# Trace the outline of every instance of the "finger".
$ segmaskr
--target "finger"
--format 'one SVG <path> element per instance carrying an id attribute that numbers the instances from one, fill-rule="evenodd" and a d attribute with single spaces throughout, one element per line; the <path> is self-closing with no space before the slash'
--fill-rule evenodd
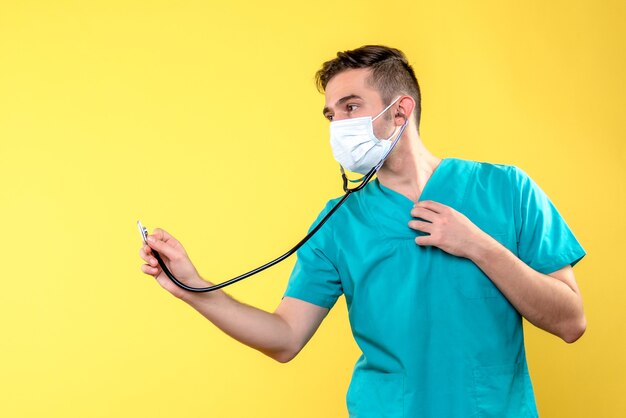
<path id="1" fill-rule="evenodd" d="M 171 260 L 175 259 L 177 255 L 177 251 L 171 246 L 166 242 L 161 240 L 157 240 L 153 235 L 147 237 L 148 244 L 151 248 L 164 255 Z"/>
<path id="2" fill-rule="evenodd" d="M 415 238 L 415 241 L 417 245 L 424 246 L 430 246 L 434 245 L 432 235 L 426 235 L 424 236 L 419 236 Z"/>
<path id="3" fill-rule="evenodd" d="M 151 247 L 147 244 L 144 244 L 143 248 L 144 254 L 148 257 L 153 256 L 153 251 Z M 147 262 L 147 259 L 146 260 Z"/>
<path id="4" fill-rule="evenodd" d="M 430 233 L 433 229 L 433 225 L 432 223 L 418 220 L 411 220 L 413 221 L 409 221 L 408 226 L 412 229 L 419 231 Z"/>
<path id="5" fill-rule="evenodd" d="M 430 200 L 427 200 L 423 201 L 418 201 L 414 207 L 418 207 L 427 209 L 437 213 L 442 213 L 448 206 L 442 204 L 438 202 Z"/>
<path id="6" fill-rule="evenodd" d="M 152 252 L 152 247 L 151 249 L 149 245 L 144 245 L 144 250 L 146 254 L 146 257 L 148 257 L 144 259 L 151 265 L 155 266 L 159 263 Z"/>
<path id="7" fill-rule="evenodd" d="M 156 277 L 159 274 L 160 270 L 158 267 L 155 267 L 145 264 L 141 266 L 141 271 L 146 274 Z"/>
<path id="8" fill-rule="evenodd" d="M 150 247 L 146 245 L 140 249 L 140 257 L 145 261 L 152 266 L 154 266 L 158 265 L 158 263 L 157 259 L 153 256 L 152 255 Z M 150 253 L 147 252 L 150 251 Z"/>
<path id="9" fill-rule="evenodd" d="M 415 206 L 411 211 L 411 216 L 415 218 L 419 218 L 423 220 L 431 222 L 435 221 L 438 215 L 438 213 L 426 208 Z"/>

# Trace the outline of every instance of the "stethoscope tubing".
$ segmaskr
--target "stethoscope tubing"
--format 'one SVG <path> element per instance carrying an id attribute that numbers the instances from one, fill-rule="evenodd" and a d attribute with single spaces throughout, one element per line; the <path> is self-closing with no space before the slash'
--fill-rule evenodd
<path id="1" fill-rule="evenodd" d="M 231 285 L 258 273 L 267 269 L 281 262 L 293 254 L 305 244 L 311 237 L 317 233 L 326 222 L 339 208 L 347 199 L 351 194 L 363 189 L 380 168 L 389 154 L 396 145 L 403 133 L 408 123 L 408 120 L 402 125 L 398 134 L 391 147 L 378 164 L 371 169 L 361 180 L 360 184 L 352 189 L 348 188 L 348 180 L 344 172 L 343 168 L 341 168 L 343 183 L 343 188 L 345 193 L 327 214 L 320 220 L 316 226 L 309 231 L 307 235 L 292 248 L 275 259 L 243 274 L 221 283 L 205 287 L 192 287 L 185 284 L 178 280 L 170 271 L 160 255 L 156 250 L 152 249 L 151 250 L 158 263 L 163 271 L 170 280 L 179 287 L 190 292 L 199 293 L 203 293 L 215 291 Z"/>

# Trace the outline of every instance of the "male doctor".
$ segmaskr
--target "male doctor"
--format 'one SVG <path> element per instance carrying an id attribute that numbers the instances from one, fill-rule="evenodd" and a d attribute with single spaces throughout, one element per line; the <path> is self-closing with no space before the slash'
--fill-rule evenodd
<path id="1" fill-rule="evenodd" d="M 300 249 L 284 297 L 272 314 L 236 301 L 222 291 L 194 294 L 175 286 L 160 269 L 151 249 L 158 250 L 174 275 L 190 286 L 207 287 L 179 242 L 162 229 L 156 229 L 141 250 L 142 272 L 154 276 L 163 288 L 186 302 L 227 334 L 281 362 L 292 360 L 309 340 L 341 294 L 345 295 L 353 336 L 363 352 L 356 365 L 346 399 L 351 417 L 499 417 L 537 417 L 537 413 L 524 350 L 522 318 L 570 343 L 576 341 L 586 329 L 581 296 L 571 267 L 586 254 L 544 192 L 523 172 L 515 167 L 433 156 L 425 147 L 419 135 L 420 91 L 414 72 L 402 51 L 382 46 L 367 46 L 339 53 L 317 72 L 318 88 L 325 93 L 324 115 L 330 122 L 330 136 L 334 156 L 345 169 L 364 174 L 378 163 L 407 125 L 375 179 L 348 199 L 313 238 Z M 328 202 L 318 220 L 333 207 L 336 200 Z"/>

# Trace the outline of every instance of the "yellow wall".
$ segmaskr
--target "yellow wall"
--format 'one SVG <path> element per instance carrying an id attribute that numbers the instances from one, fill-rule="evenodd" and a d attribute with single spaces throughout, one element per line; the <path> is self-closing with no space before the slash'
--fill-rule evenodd
<path id="1" fill-rule="evenodd" d="M 423 139 L 435 154 L 513 164 L 523 167 L 550 195 L 590 255 L 574 269 L 585 298 L 589 327 L 583 339 L 572 346 L 527 326 L 527 351 L 540 411 L 543 417 L 626 417 L 625 276 L 623 267 L 626 163 L 625 5 L 624 1 L 415 1 L 269 2 L 224 1 L 0 1 L 0 351 L 0 417 L 345 417 L 344 395 L 358 352 L 350 334 L 343 298 L 296 361 L 283 366 L 229 339 L 139 271 L 137 220 L 168 229 L 182 240 L 203 274 L 215 282 L 247 270 L 285 250 L 303 234 L 327 199 L 340 194 L 340 179 L 328 145 L 327 123 L 320 117 L 324 99 L 313 87 L 313 73 L 336 52 L 369 43 L 389 44 L 405 51 L 414 65 L 423 89 Z M 232 288 L 230 293 L 244 302 L 270 310 L 280 301 L 293 261 Z"/>

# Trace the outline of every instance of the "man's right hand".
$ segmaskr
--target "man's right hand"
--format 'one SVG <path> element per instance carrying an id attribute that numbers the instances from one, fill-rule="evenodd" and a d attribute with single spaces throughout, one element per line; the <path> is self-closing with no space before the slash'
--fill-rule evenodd
<path id="1" fill-rule="evenodd" d="M 209 284 L 201 278 L 181 243 L 164 230 L 157 228 L 147 238 L 148 244 L 143 246 L 140 251 L 140 256 L 147 264 L 142 265 L 141 269 L 143 273 L 153 276 L 162 287 L 178 298 L 182 299 L 190 293 L 173 283 L 162 270 L 153 254 L 153 250 L 157 251 L 172 274 L 180 281 L 192 287 L 205 287 Z"/>

